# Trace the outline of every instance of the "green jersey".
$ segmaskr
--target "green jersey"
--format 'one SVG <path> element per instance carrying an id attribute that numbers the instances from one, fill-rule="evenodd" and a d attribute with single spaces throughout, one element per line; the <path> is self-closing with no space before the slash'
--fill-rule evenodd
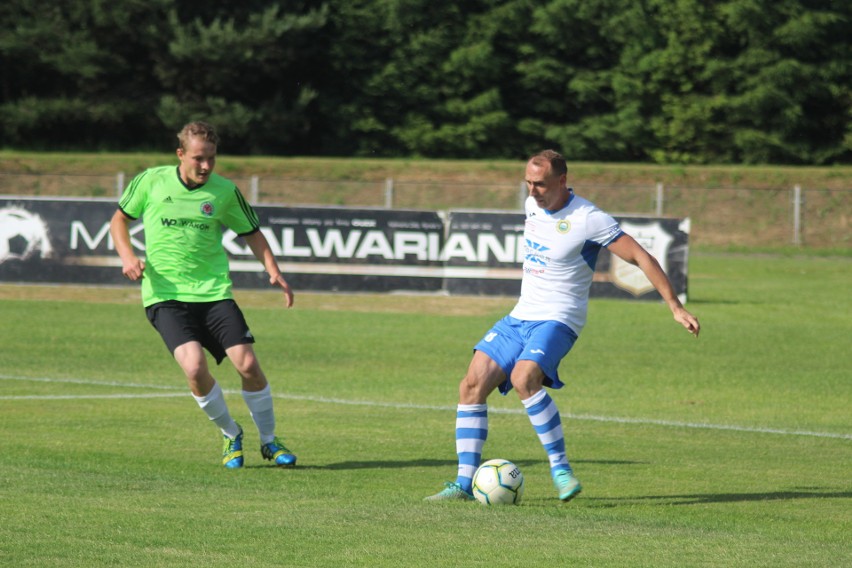
<path id="1" fill-rule="evenodd" d="M 163 166 L 146 170 L 133 179 L 123 193 L 119 206 L 123 213 L 134 220 L 143 217 L 146 254 L 144 276 L 142 280 L 142 298 L 144 307 L 166 300 L 176 300 L 188 302 L 206 302 L 232 298 L 228 259 L 222 244 L 222 227 L 228 227 L 239 235 L 248 235 L 260 229 L 256 213 L 244 198 L 233 182 L 213 173 L 204 185 L 190 189 L 181 181 L 177 166 Z"/>

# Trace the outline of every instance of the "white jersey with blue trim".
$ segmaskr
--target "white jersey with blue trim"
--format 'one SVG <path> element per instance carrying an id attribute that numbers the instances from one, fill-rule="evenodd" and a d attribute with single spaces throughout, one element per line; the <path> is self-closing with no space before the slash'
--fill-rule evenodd
<path id="1" fill-rule="evenodd" d="M 606 247 L 623 234 L 618 222 L 591 202 L 572 193 L 568 202 L 560 211 L 550 211 L 540 208 L 531 196 L 525 202 L 526 219 L 524 232 L 525 254 L 520 298 L 509 315 L 518 319 L 531 321 L 554 320 L 566 324 L 578 335 L 586 323 L 588 300 L 598 254 L 602 247 Z"/>

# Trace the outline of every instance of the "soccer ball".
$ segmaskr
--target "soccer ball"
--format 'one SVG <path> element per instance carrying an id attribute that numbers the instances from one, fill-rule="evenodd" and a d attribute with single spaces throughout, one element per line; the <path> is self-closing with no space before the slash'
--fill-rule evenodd
<path id="1" fill-rule="evenodd" d="M 474 474 L 472 491 L 476 499 L 484 505 L 507 504 L 520 504 L 524 489 L 524 476 L 518 467 L 513 463 L 504 459 L 491 459 L 481 464 Z"/>

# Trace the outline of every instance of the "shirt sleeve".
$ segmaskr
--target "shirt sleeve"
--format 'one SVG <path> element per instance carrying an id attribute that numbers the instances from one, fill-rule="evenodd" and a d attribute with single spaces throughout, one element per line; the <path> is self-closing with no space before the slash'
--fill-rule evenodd
<path id="1" fill-rule="evenodd" d="M 223 221 L 224 224 L 240 236 L 248 235 L 259 230 L 259 219 L 255 211 L 245 199 L 238 188 L 234 186 L 234 201 L 228 211 Z"/>
<path id="2" fill-rule="evenodd" d="M 598 209 L 594 209 L 590 214 L 587 220 L 587 228 L 588 232 L 587 239 L 604 247 L 608 246 L 624 233 L 619 224 L 612 216 Z"/>
<path id="3" fill-rule="evenodd" d="M 125 189 L 119 202 L 119 207 L 123 213 L 132 219 L 137 219 L 142 216 L 145 206 L 147 202 L 149 185 L 146 179 L 150 173 L 147 170 L 134 177 Z"/>

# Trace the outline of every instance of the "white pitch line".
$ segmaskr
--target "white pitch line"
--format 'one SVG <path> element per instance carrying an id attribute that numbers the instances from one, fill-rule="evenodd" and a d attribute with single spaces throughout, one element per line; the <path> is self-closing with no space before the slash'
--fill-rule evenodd
<path id="1" fill-rule="evenodd" d="M 167 393 L 110 394 L 94 395 L 18 395 L 0 396 L 0 400 L 62 400 L 85 399 L 134 399 L 180 397 L 190 395 L 185 387 L 102 381 L 67 378 L 38 378 L 4 375 L 0 374 L 0 380 L 76 384 L 96 386 L 125 387 L 180 391 Z M 653 419 L 574 414 L 562 414 L 566 420 L 591 421 L 609 423 L 647 425 L 692 429 L 718 430 L 750 433 L 827 438 L 852 440 L 852 434 L 847 434 L 824 432 L 703 423 L 696 423 Z M 399 409 L 455 411 L 457 406 L 441 405 L 425 405 L 409 403 L 395 403 L 276 393 L 273 398 L 331 404 Z M 489 412 L 495 414 L 526 414 L 524 409 L 511 409 L 489 408 Z M 238 390 L 222 389 L 226 394 L 241 394 Z"/>
<path id="2" fill-rule="evenodd" d="M 179 390 L 186 391 L 185 387 L 166 385 L 158 385 L 142 384 L 112 381 L 101 381 L 84 379 L 66 378 L 50 378 L 17 376 L 0 374 L 0 380 L 35 382 L 60 383 L 90 385 L 153 389 L 172 390 Z"/>
<path id="3" fill-rule="evenodd" d="M 176 393 L 158 393 L 136 394 L 114 394 L 92 395 L 36 395 L 0 396 L 0 400 L 75 400 L 98 399 L 140 399 L 186 397 L 189 393 Z"/>

